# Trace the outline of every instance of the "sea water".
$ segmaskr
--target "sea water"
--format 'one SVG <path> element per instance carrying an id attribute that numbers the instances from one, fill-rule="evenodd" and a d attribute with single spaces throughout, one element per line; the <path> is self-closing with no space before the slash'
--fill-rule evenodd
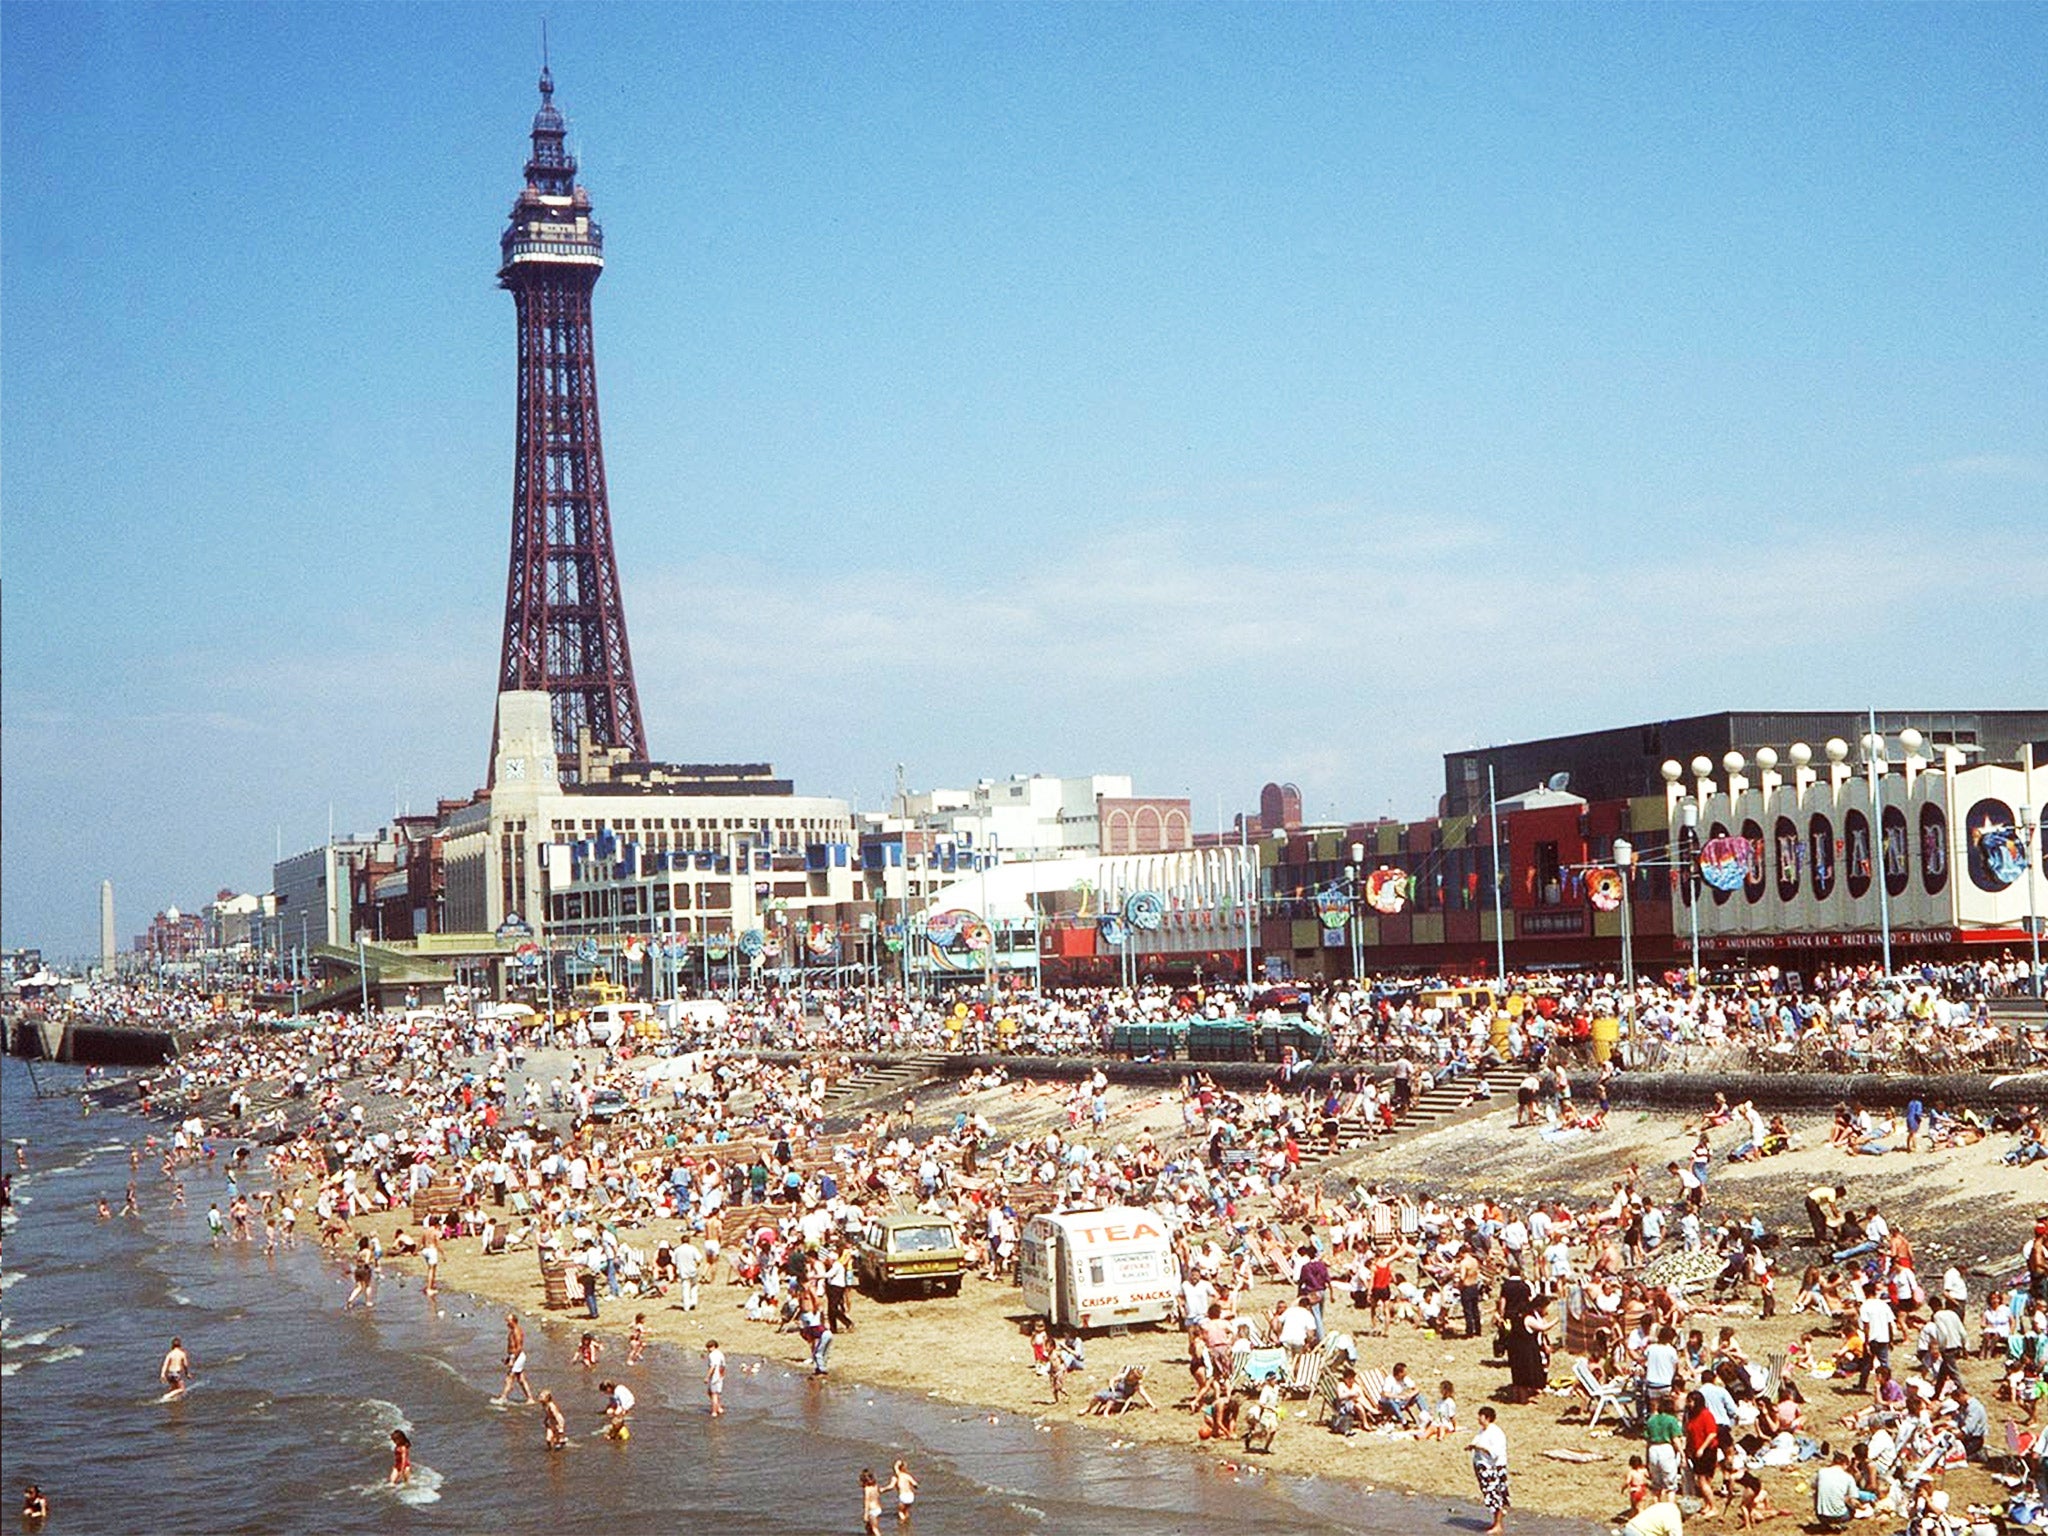
<path id="1" fill-rule="evenodd" d="M 210 1244 L 204 1212 L 223 1193 L 220 1174 L 185 1168 L 187 1207 L 177 1210 L 154 1155 L 136 1173 L 141 1216 L 120 1216 L 131 1144 L 154 1127 L 118 1110 L 81 1116 L 76 1098 L 35 1100 L 23 1065 L 0 1064 L 0 1138 L 12 1169 L 14 1140 L 28 1138 L 29 1172 L 17 1175 L 5 1227 L 0 1332 L 0 1497 L 34 1480 L 52 1497 L 54 1533 L 456 1532 L 759 1533 L 859 1530 L 859 1470 L 907 1458 L 919 1478 L 918 1533 L 1114 1532 L 1118 1536 L 1205 1532 L 1228 1536 L 1481 1529 L 1485 1517 L 1467 1505 L 1235 1469 L 1211 1456 L 1124 1443 L 1113 1433 L 954 1406 L 840 1380 L 817 1383 L 774 1361 L 753 1375 L 730 1372 L 724 1419 L 703 1413 L 700 1359 L 657 1346 L 629 1376 L 639 1399 L 629 1443 L 595 1437 L 602 1407 L 593 1383 L 571 1363 L 575 1325 L 528 1316 L 532 1380 L 562 1395 L 574 1437 L 571 1450 L 547 1453 L 536 1409 L 491 1403 L 502 1382 L 502 1313 L 454 1293 L 429 1302 L 413 1277 L 385 1276 L 375 1309 L 342 1312 L 349 1278 L 308 1239 L 267 1259 L 259 1242 Z M 198 1372 L 190 1391 L 167 1400 L 156 1373 L 172 1335 L 181 1336 Z M 411 1436 L 416 1471 L 410 1488 L 387 1487 L 391 1429 Z M 1517 1520 L 1518 1530 L 1583 1530 L 1579 1525 Z M 738 1366 L 748 1337 L 736 1317 L 730 1340 Z M 44 1079 L 77 1086 L 76 1072 L 38 1067 Z M 102 1195 L 117 1215 L 96 1217 Z"/>

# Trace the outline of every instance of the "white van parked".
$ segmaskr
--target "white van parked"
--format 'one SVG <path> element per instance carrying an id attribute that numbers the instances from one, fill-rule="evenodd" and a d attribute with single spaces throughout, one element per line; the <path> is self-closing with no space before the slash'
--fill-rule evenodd
<path id="1" fill-rule="evenodd" d="M 588 1010 L 584 1021 L 593 1042 L 608 1047 L 615 1047 L 630 1033 L 637 1035 L 650 1034 L 653 1024 L 653 1011 L 649 1004 L 638 1002 L 603 1003 Z"/>
<path id="2" fill-rule="evenodd" d="M 1126 1206 L 1040 1214 L 1028 1221 L 1020 1243 L 1018 1272 L 1026 1307 L 1045 1316 L 1054 1328 L 1090 1329 L 1172 1319 L 1175 1313 L 1178 1282 L 1168 1220 L 1153 1211 Z"/>

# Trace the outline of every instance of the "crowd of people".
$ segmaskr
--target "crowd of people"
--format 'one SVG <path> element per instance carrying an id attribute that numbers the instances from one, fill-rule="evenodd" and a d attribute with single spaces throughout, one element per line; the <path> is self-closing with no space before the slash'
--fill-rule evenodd
<path id="1" fill-rule="evenodd" d="M 1817 1186 L 1806 1202 L 1814 1252 L 1794 1289 L 1781 1271 L 1794 1235 L 1707 1205 L 1711 1165 L 1769 1154 L 1794 1140 L 1783 1120 L 1722 1099 L 1702 1113 L 1694 1155 L 1656 1172 L 1622 1168 L 1607 1199 L 1576 1203 L 1513 1190 L 1479 1201 L 1299 1177 L 1303 1144 L 1334 1118 L 1395 1112 L 1427 1085 L 1512 1059 L 1525 1069 L 1517 1121 L 1598 1126 L 1612 1067 L 1574 1105 L 1570 1061 L 1583 1023 L 1614 998 L 1593 981 L 1530 990 L 1512 1017 L 1385 987 L 1310 1000 L 1339 1054 L 1393 1064 L 1324 1081 L 1235 1088 L 1191 1068 L 1172 1095 L 1170 1124 L 1133 1126 L 1114 1110 L 1108 1075 L 1035 1083 L 1029 1056 L 974 1071 L 938 1096 L 866 1109 L 828 1136 L 826 1100 L 861 1045 L 944 1043 L 961 1014 L 895 997 L 777 1001 L 739 1013 L 730 1039 L 649 1050 L 451 1001 L 436 1008 L 325 1017 L 293 1031 L 215 1027 L 144 1087 L 145 1101 L 174 1118 L 161 1149 L 167 1179 L 198 1166 L 226 1181 L 216 1240 L 291 1243 L 301 1224 L 352 1271 L 350 1305 L 373 1304 L 383 1262 L 416 1255 L 431 1286 L 442 1245 L 473 1239 L 487 1253 L 531 1248 L 572 1282 L 590 1319 L 660 1297 L 691 1311 L 730 1284 L 747 1321 L 802 1336 L 814 1374 L 828 1374 L 832 1339 L 854 1327 L 852 1256 L 869 1211 L 911 1207 L 953 1219 L 976 1274 L 1012 1279 L 1023 1225 L 1033 1211 L 1096 1204 L 1143 1204 L 1172 1227 L 1195 1432 L 1269 1450 L 1283 1429 L 1278 1380 L 1245 1377 L 1244 1345 L 1327 1362 L 1314 1383 L 1332 1430 L 1459 1441 L 1498 1529 L 1509 1503 L 1507 1433 L 1490 1404 L 1462 1423 L 1454 1381 L 1417 1379 L 1396 1340 L 1492 1335 L 1510 1403 L 1531 1401 L 1567 1371 L 1590 1404 L 1609 1398 L 1644 1444 L 1628 1490 L 1636 1536 L 1666 1536 L 1662 1508 L 1683 1493 L 1711 1516 L 1718 1491 L 1746 1525 L 1769 1514 L 1771 1469 L 1842 1460 L 1858 1503 L 1924 1522 L 1950 1462 L 1985 1454 L 1985 1392 L 2032 1426 L 2048 1360 L 2048 1225 L 2035 1231 L 2021 1284 L 1974 1297 L 1953 1268 L 1928 1297 L 1909 1241 L 1873 1207 L 1850 1211 L 1843 1187 Z M 1721 990 L 1649 982 L 1638 1000 L 1647 1029 L 1700 1040 L 1795 1042 L 1818 1030 L 1847 1051 L 1930 1033 L 1959 1042 L 1988 1027 L 1982 972 L 1939 972 L 1887 984 L 1847 970 L 1800 982 L 1762 972 Z M 1007 999 L 1017 1038 L 1095 1050 L 1116 1020 L 1185 1010 L 1257 1016 L 1260 1001 L 1147 990 Z M 2039 1116 L 1915 1101 L 1896 1127 L 1845 1105 L 1830 1139 L 1845 1157 L 2011 1136 L 2013 1152 L 2041 1156 Z M 1776 1362 L 1695 1314 L 1733 1296 L 1814 1325 Z M 567 1431 L 560 1398 L 530 1386 L 517 1317 L 508 1318 L 505 1391 L 539 1402 L 549 1444 Z M 1083 1411 L 1119 1412 L 1156 1401 L 1128 1367 L 1087 1398 Z M 1033 1354 L 1054 1385 L 1083 1366 L 1079 1341 L 1050 1338 Z M 1840 1423 L 1804 1395 L 1818 1379 L 1852 1385 L 1856 1404 Z M 628 1386 L 602 1381 L 606 1427 L 624 1431 L 633 1407 Z M 709 1412 L 724 1412 L 725 1357 L 714 1343 L 705 1356 Z M 998 1130 L 1029 1104 L 1038 1129 Z"/>

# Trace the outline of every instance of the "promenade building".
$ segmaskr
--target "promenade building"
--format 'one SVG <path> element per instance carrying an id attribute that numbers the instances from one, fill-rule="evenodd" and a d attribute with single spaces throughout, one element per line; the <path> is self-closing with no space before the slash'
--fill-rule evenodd
<path id="1" fill-rule="evenodd" d="M 1270 785 L 1258 824 L 1198 849 L 1214 866 L 1192 867 L 1180 856 L 1103 856 L 964 870 L 911 912 L 915 964 L 939 971 L 1037 971 L 1051 980 L 1244 976 L 1280 981 L 1394 973 L 1472 975 L 1507 967 L 1669 972 L 1751 962 L 1811 967 L 1820 960 L 1877 961 L 1889 942 L 1895 965 L 2028 953 L 2031 925 L 2048 918 L 2048 869 L 2038 825 L 2048 777 L 2029 732 L 2048 734 L 2048 713 L 1984 711 L 1888 716 L 1895 728 L 1656 760 L 1645 783 L 1633 758 L 1645 739 L 1640 728 L 1492 749 L 1498 798 L 1445 802 L 1435 817 L 1311 824 Z M 1717 740 L 1789 716 L 1720 715 Z M 1468 754 L 1450 754 L 1452 783 L 1466 782 Z M 1593 798 L 1567 785 L 1642 790 Z M 1853 722 L 1849 712 L 1797 719 Z"/>
<path id="2" fill-rule="evenodd" d="M 863 911 L 852 812 L 843 799 L 800 795 L 767 764 L 671 764 L 635 761 L 586 745 L 572 780 L 559 775 L 548 694 L 532 691 L 500 695 L 491 789 L 448 811 L 439 824 L 447 931 L 430 950 L 503 959 L 528 942 L 572 953 L 578 969 L 642 975 L 656 944 L 695 953 L 712 946 L 721 960 L 743 946 L 766 963 L 815 942 L 820 926 L 835 935 L 859 927 Z"/>

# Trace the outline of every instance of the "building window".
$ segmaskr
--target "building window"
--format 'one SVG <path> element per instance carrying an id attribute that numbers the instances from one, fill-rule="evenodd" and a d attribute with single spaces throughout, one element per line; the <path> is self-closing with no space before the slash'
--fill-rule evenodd
<path id="1" fill-rule="evenodd" d="M 1555 841 L 1546 841 L 1535 844 L 1532 872 L 1534 886 L 1539 905 L 1549 907 L 1562 904 L 1564 897 L 1559 843 Z"/>

